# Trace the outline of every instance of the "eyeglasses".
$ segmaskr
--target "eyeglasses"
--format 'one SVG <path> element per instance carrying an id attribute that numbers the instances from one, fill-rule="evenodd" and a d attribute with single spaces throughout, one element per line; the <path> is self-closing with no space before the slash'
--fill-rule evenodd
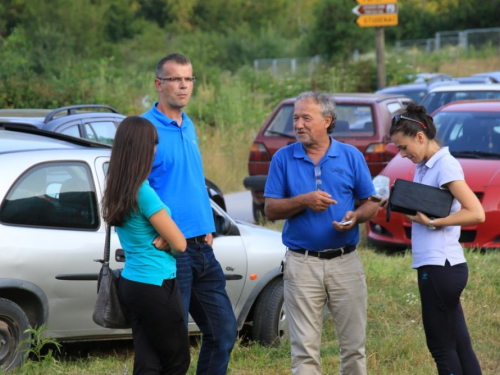
<path id="1" fill-rule="evenodd" d="M 321 190 L 322 186 L 321 175 L 321 166 L 315 166 L 314 170 L 315 174 L 316 182 L 316 188 L 317 190 Z"/>
<path id="2" fill-rule="evenodd" d="M 196 79 L 195 77 L 168 77 L 164 78 L 160 77 L 155 77 L 158 79 L 163 82 L 163 81 L 167 81 L 173 83 L 182 83 L 180 82 L 185 81 L 188 83 L 193 83 L 197 80 Z"/>
<path id="3" fill-rule="evenodd" d="M 391 127 L 397 127 L 399 124 L 401 120 L 406 120 L 411 121 L 417 123 L 421 125 L 423 129 L 426 129 L 426 126 L 421 122 L 417 120 L 412 119 L 408 117 L 406 117 L 400 114 L 398 114 L 394 116 L 392 120 Z"/>

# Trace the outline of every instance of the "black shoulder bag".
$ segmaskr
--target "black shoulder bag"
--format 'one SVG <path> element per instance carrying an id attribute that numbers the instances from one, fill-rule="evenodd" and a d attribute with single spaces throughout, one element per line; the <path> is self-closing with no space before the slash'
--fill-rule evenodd
<path id="1" fill-rule="evenodd" d="M 386 218 L 389 222 L 391 211 L 398 212 L 409 215 L 416 215 L 417 211 L 424 213 L 429 217 L 438 218 L 446 217 L 450 214 L 452 202 L 454 198 L 449 190 L 439 188 L 402 179 L 396 179 L 391 191 L 387 207 Z"/>
<path id="2" fill-rule="evenodd" d="M 103 259 L 94 260 L 102 264 L 98 279 L 97 290 L 97 299 L 94 306 L 93 319 L 95 323 L 103 327 L 113 329 L 121 329 L 130 328 L 130 324 L 125 316 L 118 293 L 118 282 L 120 277 L 121 269 L 113 270 L 109 267 L 110 245 L 110 233 L 111 229 L 109 225 L 106 225 L 106 235 Z"/>

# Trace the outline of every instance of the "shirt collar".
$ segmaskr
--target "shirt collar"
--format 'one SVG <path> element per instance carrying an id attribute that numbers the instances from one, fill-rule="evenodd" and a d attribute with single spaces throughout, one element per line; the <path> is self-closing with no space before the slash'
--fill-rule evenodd
<path id="1" fill-rule="evenodd" d="M 438 160 L 445 156 L 446 155 L 450 154 L 449 152 L 449 148 L 447 147 L 442 147 L 426 162 L 422 162 L 418 163 L 417 167 L 421 169 L 424 165 L 428 168 L 432 168 Z"/>
<path id="2" fill-rule="evenodd" d="M 158 102 L 155 102 L 152 108 L 153 114 L 156 120 L 157 120 L 164 125 L 171 125 L 178 126 L 178 125 L 177 121 L 170 118 L 163 113 L 157 109 Z M 182 115 L 182 125 L 185 124 L 185 120 L 187 119 L 187 116 L 183 110 Z"/>
<path id="3" fill-rule="evenodd" d="M 326 156 L 331 157 L 335 157 L 339 155 L 339 151 L 338 142 L 330 136 L 330 144 L 329 148 L 326 153 Z M 293 154 L 295 158 L 299 158 L 303 159 L 307 156 L 306 152 L 304 148 L 300 142 L 296 142 L 294 145 L 294 152 Z"/>

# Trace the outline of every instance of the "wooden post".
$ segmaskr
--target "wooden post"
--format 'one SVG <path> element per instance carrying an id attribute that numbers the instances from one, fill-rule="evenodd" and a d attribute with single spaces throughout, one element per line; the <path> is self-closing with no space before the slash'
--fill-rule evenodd
<path id="1" fill-rule="evenodd" d="M 384 27 L 375 27 L 375 39 L 376 53 L 377 75 L 377 85 L 378 89 L 383 89 L 386 85 L 386 80 L 385 57 L 385 48 L 384 31 Z"/>

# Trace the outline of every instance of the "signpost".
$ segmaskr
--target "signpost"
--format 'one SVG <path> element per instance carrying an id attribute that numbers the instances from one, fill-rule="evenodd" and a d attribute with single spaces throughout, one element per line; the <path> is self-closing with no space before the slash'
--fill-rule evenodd
<path id="1" fill-rule="evenodd" d="M 397 14 L 389 14 L 387 15 L 372 15 L 360 16 L 356 19 L 356 23 L 361 27 L 372 27 L 393 26 L 397 26 L 398 20 Z"/>
<path id="2" fill-rule="evenodd" d="M 357 6 L 351 10 L 353 13 L 358 16 L 355 21 L 358 26 L 363 27 L 375 27 L 375 41 L 376 49 L 377 71 L 377 82 L 379 90 L 385 86 L 386 77 L 385 66 L 385 58 L 384 54 L 385 48 L 384 35 L 384 31 L 383 27 L 398 25 L 398 13 L 397 0 L 355 0 Z"/>

